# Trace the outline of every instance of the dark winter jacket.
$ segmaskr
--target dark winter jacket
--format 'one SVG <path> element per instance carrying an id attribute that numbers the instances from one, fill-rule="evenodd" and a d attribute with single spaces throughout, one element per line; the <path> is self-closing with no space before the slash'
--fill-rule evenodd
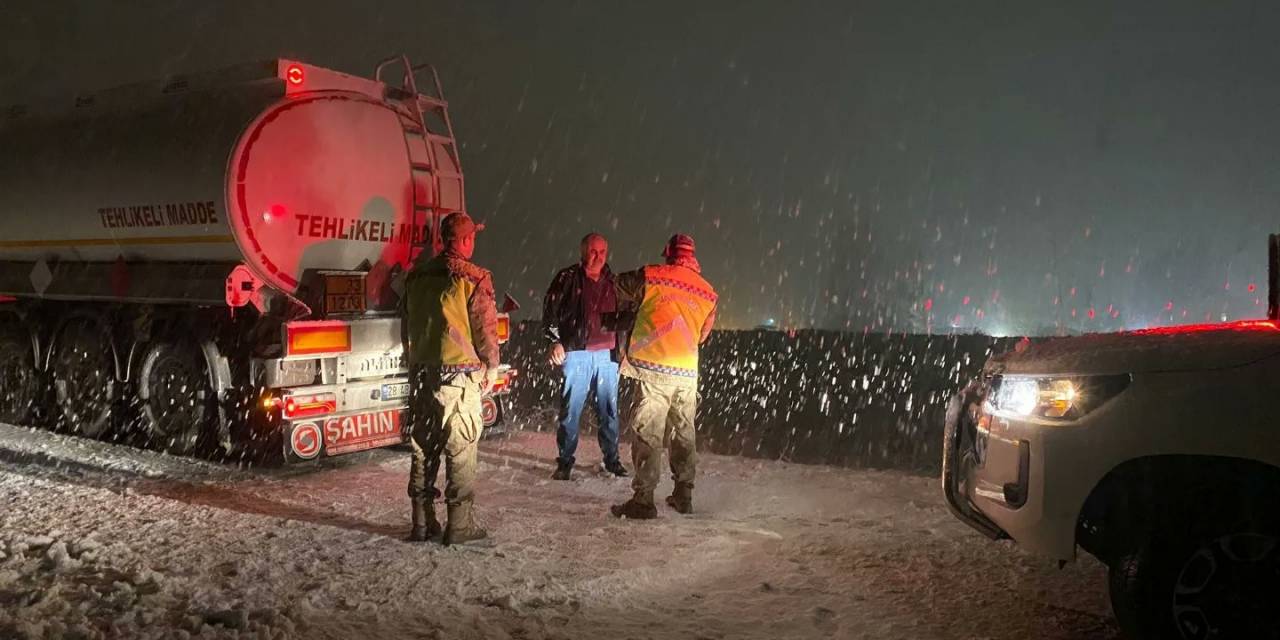
<path id="1" fill-rule="evenodd" d="M 545 296 L 542 319 L 545 339 L 550 343 L 561 343 L 566 351 L 583 350 L 586 346 L 588 331 L 582 294 L 583 284 L 586 277 L 585 272 L 579 263 L 561 270 L 556 274 Z M 601 280 L 606 290 L 613 296 L 614 288 L 614 276 L 607 264 L 602 271 Z M 615 346 L 612 352 L 616 362 L 620 356 L 619 341 L 615 339 Z"/>

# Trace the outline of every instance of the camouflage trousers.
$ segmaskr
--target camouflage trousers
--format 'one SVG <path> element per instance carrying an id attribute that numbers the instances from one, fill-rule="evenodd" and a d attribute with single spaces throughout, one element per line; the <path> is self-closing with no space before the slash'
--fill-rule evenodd
<path id="1" fill-rule="evenodd" d="M 442 376 L 436 371 L 415 367 L 411 372 L 410 421 L 412 453 L 408 493 L 411 498 L 431 502 L 438 493 L 435 488 L 442 454 L 446 464 L 446 486 L 444 495 L 446 503 L 454 505 L 472 501 L 477 465 L 477 444 L 483 428 L 481 409 L 481 384 L 469 374 L 449 374 Z"/>
<path id="2" fill-rule="evenodd" d="M 664 446 L 669 446 L 670 469 L 676 485 L 692 489 L 696 473 L 696 448 L 695 417 L 697 401 L 696 388 L 663 384 L 638 379 L 637 397 L 631 411 L 631 419 L 634 433 L 632 455 L 635 472 L 633 487 L 637 501 L 651 503 L 661 475 L 661 459 Z"/>

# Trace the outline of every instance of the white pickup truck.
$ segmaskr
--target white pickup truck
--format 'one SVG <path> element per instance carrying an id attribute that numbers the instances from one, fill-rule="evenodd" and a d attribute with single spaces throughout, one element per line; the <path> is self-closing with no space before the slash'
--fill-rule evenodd
<path id="1" fill-rule="evenodd" d="M 1075 558 L 1078 546 L 1108 565 L 1112 607 L 1125 634 L 1138 639 L 1280 638 L 1280 322 L 1277 310 L 1277 236 L 1271 236 L 1270 319 L 1091 335 L 1020 344 L 1016 350 L 991 358 L 981 376 L 953 399 L 947 414 L 942 481 L 951 513 L 992 539 L 1011 539 L 1021 547 L 1064 563 Z"/>

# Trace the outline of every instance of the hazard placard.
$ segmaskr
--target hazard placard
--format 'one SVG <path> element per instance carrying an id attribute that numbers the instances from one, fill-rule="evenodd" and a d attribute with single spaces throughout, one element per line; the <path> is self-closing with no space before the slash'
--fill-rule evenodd
<path id="1" fill-rule="evenodd" d="M 324 288 L 325 312 L 329 314 L 351 314 L 364 312 L 366 307 L 366 298 L 365 281 L 363 275 L 343 274 L 324 274 Z"/>

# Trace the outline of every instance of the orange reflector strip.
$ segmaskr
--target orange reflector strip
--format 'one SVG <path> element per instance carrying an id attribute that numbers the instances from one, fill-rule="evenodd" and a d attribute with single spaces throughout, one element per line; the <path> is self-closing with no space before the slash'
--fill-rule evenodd
<path id="1" fill-rule="evenodd" d="M 499 314 L 497 318 L 497 324 L 496 331 L 499 342 L 504 343 L 509 340 L 510 334 L 510 319 L 508 315 L 504 314 Z"/>
<path id="2" fill-rule="evenodd" d="M 312 354 L 349 352 L 351 348 L 351 333 L 350 326 L 341 322 L 322 322 L 291 324 L 287 326 L 287 354 L 291 356 Z"/>

